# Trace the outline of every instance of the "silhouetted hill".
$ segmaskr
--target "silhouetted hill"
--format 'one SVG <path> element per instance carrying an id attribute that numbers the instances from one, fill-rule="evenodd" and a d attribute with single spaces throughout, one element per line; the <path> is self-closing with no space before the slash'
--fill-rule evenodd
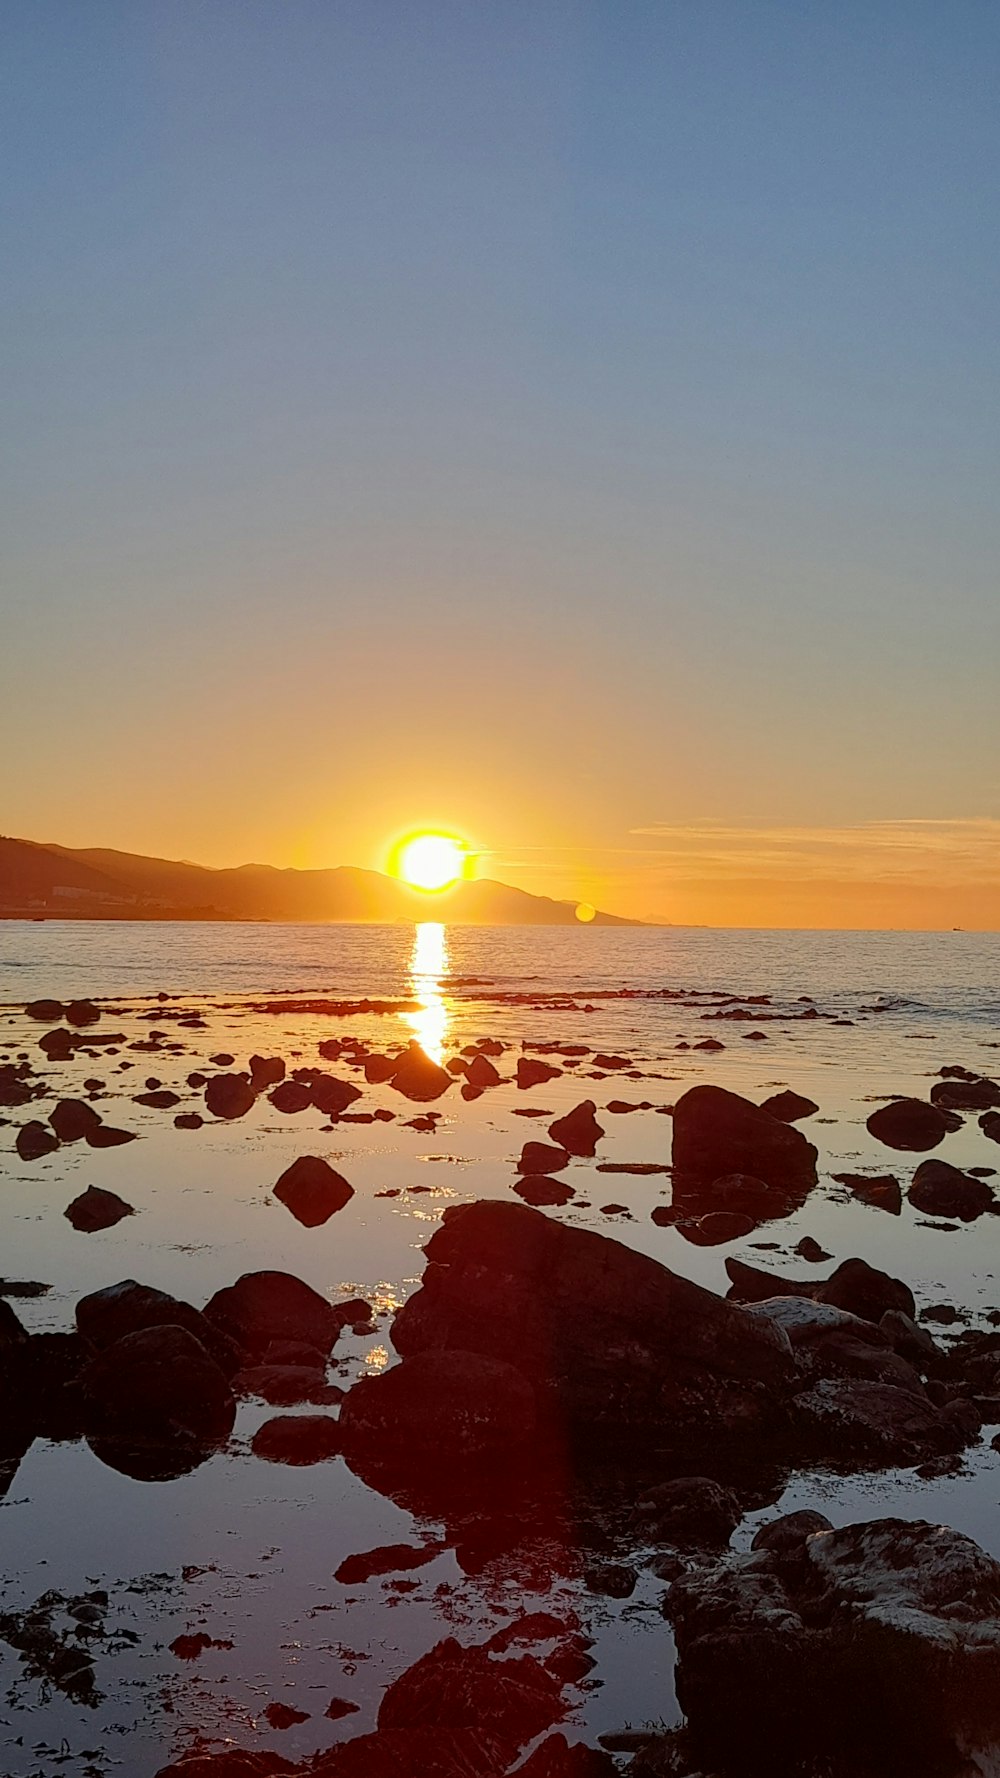
<path id="1" fill-rule="evenodd" d="M 421 894 L 380 873 L 351 867 L 322 870 L 294 870 L 251 864 L 222 870 L 106 849 L 76 849 L 9 838 L 0 840 L 0 914 L 89 918 L 165 919 L 170 918 L 326 922 L 389 922 L 439 918 L 451 923 L 484 925 L 575 924 L 575 906 L 488 880 L 466 882 L 438 895 Z M 624 925 L 637 923 L 599 912 L 594 923 Z"/>

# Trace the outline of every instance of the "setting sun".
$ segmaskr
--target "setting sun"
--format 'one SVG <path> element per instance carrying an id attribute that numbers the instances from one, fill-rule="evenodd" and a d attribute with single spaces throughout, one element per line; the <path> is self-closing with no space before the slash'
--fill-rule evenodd
<path id="1" fill-rule="evenodd" d="M 464 875 L 468 856 L 466 847 L 456 839 L 440 833 L 424 833 L 409 839 L 400 849 L 396 863 L 396 873 L 407 885 L 426 891 L 438 891 L 450 887 Z"/>

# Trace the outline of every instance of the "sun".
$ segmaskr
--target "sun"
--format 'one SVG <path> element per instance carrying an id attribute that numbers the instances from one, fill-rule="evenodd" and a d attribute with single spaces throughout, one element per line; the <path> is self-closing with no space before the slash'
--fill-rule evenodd
<path id="1" fill-rule="evenodd" d="M 395 874 L 411 887 L 431 892 L 447 889 L 460 880 L 467 872 L 468 850 L 457 838 L 441 833 L 425 832 L 408 839 L 400 848 L 395 861 Z"/>

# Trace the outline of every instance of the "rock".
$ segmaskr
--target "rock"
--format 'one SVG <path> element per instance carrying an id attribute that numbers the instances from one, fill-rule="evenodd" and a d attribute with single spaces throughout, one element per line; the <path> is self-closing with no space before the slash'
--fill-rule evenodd
<path id="1" fill-rule="evenodd" d="M 592 1441 L 605 1433 L 616 1441 L 627 1427 L 643 1438 L 684 1437 L 698 1424 L 718 1439 L 727 1413 L 744 1414 L 750 1399 L 765 1412 L 795 1371 L 786 1335 L 634 1250 L 587 1229 L 569 1227 L 520 1204 L 482 1201 L 449 1208 L 427 1247 L 428 1262 L 422 1285 L 397 1312 L 391 1337 L 407 1371 L 413 1353 L 469 1351 L 513 1365 L 541 1389 L 546 1409 L 585 1427 Z M 757 1382 L 771 1386 L 771 1396 L 757 1395 L 747 1386 Z"/>
<path id="2" fill-rule="evenodd" d="M 932 1104 L 945 1110 L 956 1111 L 987 1111 L 1000 1107 L 1000 1086 L 997 1082 L 981 1077 L 959 1079 L 948 1079 L 937 1082 L 931 1089 L 930 1098 Z"/>
<path id="3" fill-rule="evenodd" d="M 148 1327 L 117 1340 L 99 1353 L 84 1373 L 83 1387 L 89 1406 L 89 1426 L 100 1434 L 133 1441 L 170 1444 L 175 1442 L 201 1447 L 214 1446 L 228 1438 L 235 1416 L 235 1403 L 227 1378 L 197 1339 L 180 1325 Z"/>
<path id="4" fill-rule="evenodd" d="M 319 1071 L 314 1071 L 308 1084 L 312 1105 L 324 1115 L 335 1120 L 361 1097 L 361 1089 L 352 1083 Z"/>
<path id="5" fill-rule="evenodd" d="M 993 1141 L 1000 1142 L 1000 1112 L 988 1112 L 979 1119 L 979 1126 L 987 1138 Z"/>
<path id="6" fill-rule="evenodd" d="M 212 1115 L 221 1119 L 235 1119 L 243 1117 L 255 1104 L 255 1095 L 246 1073 L 222 1073 L 212 1077 L 207 1081 L 205 1089 L 205 1101 L 207 1109 Z"/>
<path id="7" fill-rule="evenodd" d="M 526 1090 L 536 1085 L 544 1083 L 564 1072 L 558 1067 L 553 1066 L 536 1057 L 520 1056 L 516 1062 L 516 1081 L 519 1089 Z"/>
<path id="8" fill-rule="evenodd" d="M 547 1738 L 517 1770 L 518 1778 L 617 1778 L 618 1769 L 608 1754 L 579 1743 L 570 1745 L 561 1733 Z"/>
<path id="9" fill-rule="evenodd" d="M 921 1368 L 934 1364 L 941 1359 L 942 1353 L 931 1336 L 908 1315 L 898 1310 L 887 1310 L 880 1320 L 879 1329 L 897 1352 L 914 1365 Z"/>
<path id="10" fill-rule="evenodd" d="M 796 1244 L 795 1252 L 809 1263 L 821 1263 L 833 1257 L 813 1237 L 806 1235 Z"/>
<path id="11" fill-rule="evenodd" d="M 179 1129 L 198 1129 L 203 1127 L 204 1120 L 199 1113 L 179 1113 L 174 1119 L 174 1126 Z"/>
<path id="12" fill-rule="evenodd" d="M 536 1428 L 536 1404 L 533 1386 L 510 1364 L 473 1351 L 425 1351 L 408 1358 L 404 1364 L 361 1379 L 346 1395 L 340 1418 L 345 1453 L 351 1468 L 396 1467 L 402 1458 L 415 1468 L 506 1462 L 524 1447 Z"/>
<path id="13" fill-rule="evenodd" d="M 575 1190 L 565 1182 L 542 1175 L 532 1175 L 523 1176 L 515 1182 L 513 1189 L 524 1202 L 534 1207 L 561 1206 L 575 1198 Z"/>
<path id="14" fill-rule="evenodd" d="M 950 1127 L 947 1117 L 939 1107 L 915 1098 L 903 1098 L 890 1101 L 876 1109 L 867 1119 L 866 1126 L 870 1134 L 887 1146 L 900 1151 L 924 1152 L 939 1145 Z"/>
<path id="15" fill-rule="evenodd" d="M 703 1085 L 689 1089 L 676 1103 L 673 1120 L 673 1162 L 676 1176 L 709 1182 L 727 1175 L 745 1173 L 762 1180 L 769 1186 L 803 1192 L 816 1182 L 816 1150 L 795 1127 L 769 1115 L 746 1099 L 717 1086 Z"/>
<path id="16" fill-rule="evenodd" d="M 187 1330 L 206 1350 L 226 1376 L 230 1377 L 239 1366 L 239 1352 L 235 1345 L 193 1305 L 158 1289 L 127 1279 L 80 1298 L 76 1306 L 75 1316 L 78 1333 L 93 1347 L 100 1351 L 131 1334 L 153 1327 L 178 1326 Z"/>
<path id="17" fill-rule="evenodd" d="M 831 1334 L 848 1335 L 874 1345 L 884 1346 L 888 1343 L 887 1336 L 869 1322 L 833 1305 L 798 1296 L 776 1296 L 771 1298 L 754 1301 L 748 1305 L 748 1313 L 765 1316 L 783 1328 L 794 1348 L 827 1338 Z"/>
<path id="18" fill-rule="evenodd" d="M 787 1089 L 772 1095 L 762 1103 L 760 1109 L 773 1117 L 786 1122 L 792 1123 L 817 1113 L 820 1106 L 806 1097 Z"/>
<path id="19" fill-rule="evenodd" d="M 474 1056 L 465 1071 L 468 1084 L 479 1090 L 498 1086 L 503 1078 L 492 1062 L 481 1053 Z"/>
<path id="20" fill-rule="evenodd" d="M 620 1599 L 631 1597 L 637 1584 L 638 1575 L 634 1567 L 621 1563 L 593 1564 L 584 1570 L 584 1584 L 590 1592 L 596 1595 Z"/>
<path id="21" fill-rule="evenodd" d="M 440 1098 L 452 1083 L 452 1076 L 444 1069 L 430 1059 L 419 1045 L 414 1040 L 399 1059 L 389 1079 L 393 1088 L 412 1101 L 427 1102 Z"/>
<path id="22" fill-rule="evenodd" d="M 98 1022 L 101 1016 L 100 1009 L 88 1000 L 76 1000 L 67 1004 L 62 1015 L 68 1024 L 78 1028 L 86 1027 Z"/>
<path id="23" fill-rule="evenodd" d="M 452 1730 L 470 1728 L 502 1748 L 508 1765 L 520 1749 L 565 1714 L 560 1686 L 531 1654 L 510 1659 L 498 1660 L 481 1647 L 464 1647 L 452 1638 L 439 1643 L 388 1687 L 378 1711 L 379 1731 Z M 367 1771 L 392 1770 L 388 1763 L 382 1769 L 374 1761 Z"/>
<path id="24" fill-rule="evenodd" d="M 907 1197 L 914 1207 L 925 1214 L 971 1221 L 993 1208 L 995 1204 L 994 1192 L 984 1180 L 971 1177 L 952 1165 L 939 1159 L 929 1159 L 919 1164 L 907 1192 Z"/>
<path id="25" fill-rule="evenodd" d="M 851 1258 L 841 1263 L 828 1280 L 820 1284 L 817 1291 L 817 1301 L 833 1304 L 863 1319 L 877 1324 L 888 1309 L 897 1309 L 912 1318 L 916 1313 L 913 1293 L 906 1284 L 873 1267 L 861 1258 Z"/>
<path id="26" fill-rule="evenodd" d="M 597 1143 L 605 1132 L 596 1119 L 596 1107 L 593 1101 L 587 1100 L 580 1103 L 564 1116 L 553 1121 L 548 1128 L 548 1134 L 560 1148 L 575 1156 L 590 1157 L 595 1154 Z"/>
<path id="27" fill-rule="evenodd" d="M 838 1463 L 912 1464 L 932 1454 L 961 1449 L 975 1437 L 976 1429 L 964 1426 L 947 1410 L 937 1410 L 927 1397 L 891 1384 L 869 1379 L 825 1378 L 794 1398 L 792 1405 L 793 1422 L 804 1450 L 813 1449 L 819 1459 L 833 1455 Z"/>
<path id="28" fill-rule="evenodd" d="M 327 1405 L 342 1398 L 344 1391 L 327 1383 L 325 1367 L 321 1365 L 289 1365 L 272 1363 L 255 1366 L 239 1371 L 233 1379 L 234 1391 L 241 1396 L 254 1395 L 274 1406 L 292 1406 L 307 1402 L 320 1405 Z"/>
<path id="29" fill-rule="evenodd" d="M 874 1176 L 857 1175 L 850 1173 L 840 1173 L 832 1176 L 837 1182 L 843 1184 L 858 1198 L 874 1207 L 896 1215 L 901 1214 L 902 1194 L 898 1180 L 892 1175 Z"/>
<path id="30" fill-rule="evenodd" d="M 760 1526 L 752 1540 L 751 1549 L 755 1551 L 762 1549 L 772 1550 L 782 1553 L 798 1550 L 807 1538 L 817 1533 L 833 1529 L 831 1522 L 824 1514 L 811 1509 L 801 1509 L 783 1515 Z"/>
<path id="31" fill-rule="evenodd" d="M 274 1701 L 266 1706 L 262 1714 L 272 1728 L 281 1731 L 301 1723 L 310 1719 L 310 1713 L 302 1711 L 282 1701 Z"/>
<path id="32" fill-rule="evenodd" d="M 16 1151 L 23 1161 L 33 1161 L 46 1156 L 58 1148 L 59 1141 L 55 1133 L 39 1120 L 31 1120 L 20 1127 L 15 1142 Z"/>
<path id="33" fill-rule="evenodd" d="M 280 1340 L 300 1341 L 326 1355 L 332 1350 L 344 1322 L 327 1300 L 301 1280 L 283 1272 L 262 1271 L 245 1274 L 232 1286 L 220 1289 L 205 1306 L 205 1316 L 215 1326 L 221 1328 L 244 1352 L 263 1357 L 270 1343 Z"/>
<path id="34" fill-rule="evenodd" d="M 215 1753 L 189 1752 L 167 1766 L 160 1768 L 154 1778 L 281 1778 L 295 1769 L 288 1761 L 271 1752 L 231 1750 Z"/>
<path id="35" fill-rule="evenodd" d="M 678 1648 L 677 1693 L 701 1769 L 722 1774 L 824 1772 L 835 1778 L 879 1773 L 888 1778 L 955 1778 L 959 1772 L 992 1772 L 1000 1756 L 1000 1567 L 970 1540 L 949 1529 L 924 1523 L 885 1519 L 812 1534 L 789 1550 L 770 1548 L 723 1557 L 712 1571 L 675 1582 L 668 1600 Z"/>
<path id="36" fill-rule="evenodd" d="M 757 1225 L 756 1221 L 747 1214 L 732 1210 L 710 1212 L 695 1221 L 682 1220 L 677 1223 L 678 1232 L 692 1244 L 706 1246 L 724 1244 L 743 1237 L 752 1232 Z"/>
<path id="37" fill-rule="evenodd" d="M 329 1702 L 323 1716 L 335 1721 L 339 1720 L 349 1715 L 358 1713 L 360 1708 L 357 1704 L 345 1699 L 334 1697 Z"/>
<path id="38" fill-rule="evenodd" d="M 133 1096 L 133 1102 L 155 1109 L 171 1109 L 181 1101 L 179 1095 L 167 1089 L 157 1089 Z"/>
<path id="39" fill-rule="evenodd" d="M 705 1196 L 713 1205 L 751 1217 L 756 1222 L 789 1215 L 796 1206 L 794 1201 L 785 1193 L 771 1186 L 765 1181 L 748 1174 L 736 1173 L 723 1176 L 713 1181 Z M 682 1181 L 678 1188 L 678 1195 L 681 1199 L 687 1196 Z"/>
<path id="40" fill-rule="evenodd" d="M 339 1424 L 328 1415 L 284 1415 L 267 1420 L 252 1437 L 251 1446 L 254 1455 L 266 1461 L 300 1467 L 313 1465 L 338 1455 L 341 1449 L 341 1438 Z"/>
<path id="41" fill-rule="evenodd" d="M 566 1149 L 535 1141 L 528 1141 L 523 1146 L 517 1170 L 522 1174 L 547 1174 L 559 1172 L 569 1164 L 570 1156 Z"/>
<path id="42" fill-rule="evenodd" d="M 269 1102 L 275 1109 L 284 1115 L 296 1115 L 313 1107 L 312 1089 L 306 1083 L 294 1080 L 284 1080 L 268 1096 Z"/>
<path id="43" fill-rule="evenodd" d="M 353 1197 L 353 1187 L 320 1157 L 306 1155 L 298 1157 L 281 1175 L 273 1188 L 274 1196 L 287 1207 L 303 1226 L 316 1227 L 325 1223 Z"/>
<path id="44" fill-rule="evenodd" d="M 95 1127 L 89 1128 L 86 1133 L 86 1140 L 89 1146 L 96 1149 L 112 1148 L 126 1144 L 136 1139 L 136 1133 L 102 1123 Z"/>
<path id="45" fill-rule="evenodd" d="M 99 1115 L 88 1102 L 76 1099 L 65 1099 L 59 1101 L 49 1115 L 49 1122 L 60 1142 L 72 1142 L 86 1137 L 89 1131 L 98 1127 L 102 1121 Z"/>
<path id="46" fill-rule="evenodd" d="M 345 1558 L 335 1572 L 334 1579 L 344 1585 L 362 1584 L 370 1579 L 387 1574 L 411 1572 L 432 1562 L 441 1554 L 445 1546 L 439 1542 L 420 1546 L 401 1544 L 383 1546 Z"/>
<path id="47" fill-rule="evenodd" d="M 114 1192 L 91 1186 L 71 1202 L 63 1213 L 77 1231 L 91 1233 L 112 1227 L 125 1217 L 135 1214 L 134 1208 Z"/>
<path id="48" fill-rule="evenodd" d="M 682 1549 L 705 1549 L 725 1547 L 743 1516 L 743 1510 L 736 1493 L 715 1481 L 704 1477 L 682 1477 L 663 1482 L 641 1496 L 635 1511 L 636 1526 L 648 1536 L 671 1543 Z"/>
<path id="49" fill-rule="evenodd" d="M 252 1091 L 257 1095 L 284 1080 L 286 1072 L 286 1062 L 280 1057 L 268 1058 L 255 1054 L 250 1057 L 250 1084 Z"/>
<path id="50" fill-rule="evenodd" d="M 26 1014 L 33 1019 L 51 1024 L 63 1018 L 64 1010 L 61 1002 L 51 999 L 38 999 L 28 1003 L 25 1007 Z"/>

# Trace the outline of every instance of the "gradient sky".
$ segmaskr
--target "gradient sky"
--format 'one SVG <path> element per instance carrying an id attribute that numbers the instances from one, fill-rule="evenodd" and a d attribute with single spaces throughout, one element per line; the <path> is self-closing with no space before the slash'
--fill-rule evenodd
<path id="1" fill-rule="evenodd" d="M 648 917 L 755 924 L 1000 926 L 998 647 L 1000 12 L 991 0 L 600 1 L 276 0 L 12 0 L 1 18 L 4 604 L 0 667 L 4 832 L 226 863 L 379 865 L 399 829 L 440 823 L 468 834 L 488 875 Z"/>

